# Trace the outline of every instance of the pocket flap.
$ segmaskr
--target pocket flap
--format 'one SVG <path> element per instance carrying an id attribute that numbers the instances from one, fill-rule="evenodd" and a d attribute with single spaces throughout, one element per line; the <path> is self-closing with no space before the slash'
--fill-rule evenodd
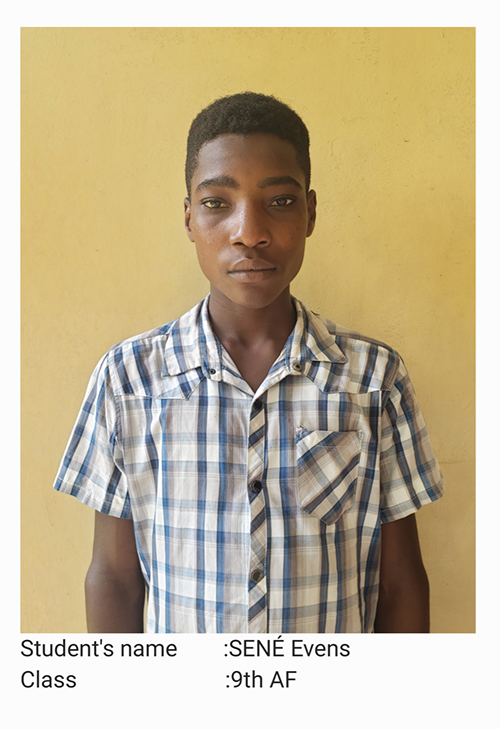
<path id="1" fill-rule="evenodd" d="M 361 431 L 338 432 L 320 431 L 309 431 L 299 427 L 296 441 L 298 476 L 298 491 L 299 503 L 304 510 L 327 524 L 333 524 L 351 506 L 354 499 L 361 448 L 361 442 L 363 435 Z"/>

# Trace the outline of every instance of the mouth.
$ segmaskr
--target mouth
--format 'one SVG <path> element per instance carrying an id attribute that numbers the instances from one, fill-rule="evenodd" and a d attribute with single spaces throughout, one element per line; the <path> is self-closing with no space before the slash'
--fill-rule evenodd
<path id="1" fill-rule="evenodd" d="M 237 275 L 242 274 L 246 275 L 249 274 L 269 272 L 276 270 L 274 266 L 266 261 L 255 259 L 245 259 L 238 262 L 227 272 L 230 274 Z"/>
<path id="2" fill-rule="evenodd" d="M 271 277 L 277 269 L 269 267 L 271 268 L 255 268 L 231 270 L 228 272 L 230 276 L 238 280 L 252 282 L 265 280 Z"/>
<path id="3" fill-rule="evenodd" d="M 251 282 L 262 281 L 270 278 L 277 269 L 266 261 L 255 259 L 246 259 L 236 263 L 228 272 L 229 275 L 237 280 Z"/>

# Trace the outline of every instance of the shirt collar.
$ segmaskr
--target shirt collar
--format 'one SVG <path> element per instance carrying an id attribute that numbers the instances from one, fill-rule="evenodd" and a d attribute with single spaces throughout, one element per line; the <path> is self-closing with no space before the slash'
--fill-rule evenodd
<path id="1" fill-rule="evenodd" d="M 213 331 L 210 322 L 208 312 L 209 294 L 207 297 L 173 323 L 166 339 L 164 363 L 162 376 L 173 376 L 182 374 L 192 369 L 201 368 L 206 376 L 213 374 L 210 370 L 216 370 L 220 380 L 221 362 L 220 344 Z"/>
<path id="2" fill-rule="evenodd" d="M 285 349 L 287 366 L 294 372 L 300 371 L 296 365 L 300 364 L 303 368 L 309 362 L 344 363 L 348 361 L 344 353 L 337 344 L 334 335 L 329 331 L 326 320 L 308 309 L 303 303 L 292 297 L 297 311 L 297 322 Z"/>
<path id="3" fill-rule="evenodd" d="M 209 294 L 205 299 L 173 323 L 168 333 L 165 349 L 163 376 L 174 376 L 183 374 L 195 368 L 200 368 L 205 376 L 215 381 L 222 379 L 222 357 L 221 344 L 213 332 L 208 313 Z M 294 375 L 306 374 L 314 380 L 318 367 L 312 368 L 312 363 L 324 363 L 328 365 L 345 364 L 349 360 L 337 344 L 335 335 L 330 332 L 326 320 L 308 309 L 304 304 L 292 297 L 297 313 L 296 324 L 284 347 L 282 354 L 273 366 L 271 372 L 284 366 L 288 373 Z"/>

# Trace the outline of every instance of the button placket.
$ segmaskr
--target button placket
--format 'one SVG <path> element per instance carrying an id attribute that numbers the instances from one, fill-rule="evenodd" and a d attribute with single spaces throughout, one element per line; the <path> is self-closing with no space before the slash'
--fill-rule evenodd
<path id="1" fill-rule="evenodd" d="M 267 607 L 266 603 L 267 583 L 265 576 L 265 568 L 267 557 L 267 530 L 266 507 L 264 495 L 263 483 L 265 460 L 265 424 L 266 420 L 265 403 L 260 399 L 256 399 L 253 404 L 250 414 L 247 470 L 250 507 L 250 560 L 248 577 L 249 581 L 249 632 L 267 632 Z"/>

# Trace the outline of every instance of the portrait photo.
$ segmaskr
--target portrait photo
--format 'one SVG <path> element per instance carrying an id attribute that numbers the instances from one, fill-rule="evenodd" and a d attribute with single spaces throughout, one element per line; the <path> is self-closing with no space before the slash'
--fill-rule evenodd
<path id="1" fill-rule="evenodd" d="M 147 632 L 312 633 L 400 632 L 475 633 L 475 31 L 464 27 L 28 27 L 21 31 L 22 335 L 21 632 L 26 633 Z M 139 619 L 110 626 L 95 606 L 113 580 L 102 566 L 102 552 L 119 549 L 121 569 L 130 574 L 129 552 L 140 588 L 130 598 Z M 430 599 L 430 615 L 406 616 L 420 601 L 419 580 Z M 394 588 L 395 603 L 409 605 L 398 618 L 387 604 L 396 574 L 406 586 Z"/>

